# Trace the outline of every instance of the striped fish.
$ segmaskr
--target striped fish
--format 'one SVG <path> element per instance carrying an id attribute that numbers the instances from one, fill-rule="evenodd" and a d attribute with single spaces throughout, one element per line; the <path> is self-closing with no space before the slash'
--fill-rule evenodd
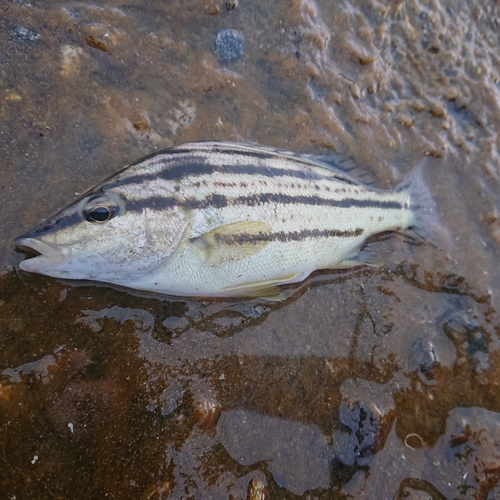
<path id="1" fill-rule="evenodd" d="M 432 225 L 434 204 L 418 169 L 395 190 L 387 191 L 372 189 L 325 165 L 309 158 L 267 148 L 235 143 L 207 142 L 188 144 L 163 151 L 137 161 L 102 183 L 48 221 L 16 240 L 16 245 L 34 250 L 40 255 L 20 262 L 21 269 L 54 277 L 102 281 L 136 289 L 183 296 L 252 296 L 273 297 L 279 294 L 278 285 L 302 281 L 312 272 L 319 269 L 344 268 L 370 263 L 359 249 L 368 237 L 384 231 L 413 231 L 425 236 L 427 223 Z"/>

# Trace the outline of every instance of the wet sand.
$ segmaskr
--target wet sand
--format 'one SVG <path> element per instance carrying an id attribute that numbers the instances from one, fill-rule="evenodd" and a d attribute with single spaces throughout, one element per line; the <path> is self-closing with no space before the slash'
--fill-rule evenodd
<path id="1" fill-rule="evenodd" d="M 339 2 L 295 0 L 288 2 L 98 2 L 94 3 L 17 0 L 0 5 L 0 148 L 0 216 L 0 490 L 5 498 L 324 498 L 428 498 L 493 499 L 500 496 L 499 275 L 500 215 L 498 133 L 500 126 L 499 6 L 486 2 Z M 150 296 L 88 283 L 70 283 L 20 272 L 16 266 L 25 256 L 15 251 L 12 240 L 130 161 L 174 144 L 210 139 L 253 142 L 305 153 L 336 155 L 355 164 L 384 188 L 394 186 L 420 162 L 439 208 L 441 222 L 452 238 L 449 246 L 411 245 L 400 235 L 378 242 L 384 266 L 317 273 L 304 284 L 287 289 L 285 302 L 197 300 Z"/>

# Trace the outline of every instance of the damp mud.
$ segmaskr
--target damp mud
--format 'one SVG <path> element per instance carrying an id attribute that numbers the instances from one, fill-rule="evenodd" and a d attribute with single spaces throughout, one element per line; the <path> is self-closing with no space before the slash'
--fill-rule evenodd
<path id="1" fill-rule="evenodd" d="M 490 2 L 413 1 L 385 2 L 306 0 L 276 1 L 97 1 L 11 0 L 0 5 L 0 435 L 0 490 L 2 498 L 265 499 L 495 499 L 500 497 L 500 168 L 498 147 L 500 126 L 500 5 Z M 420 163 L 449 236 L 436 246 L 388 235 L 376 243 L 383 266 L 315 273 L 307 282 L 285 289 L 282 303 L 256 299 L 232 301 L 158 297 L 92 283 L 65 282 L 19 271 L 18 264 L 25 256 L 14 248 L 14 239 L 126 164 L 149 153 L 184 142 L 213 139 L 252 142 L 309 154 L 338 156 L 359 167 L 352 175 L 364 175 L 383 189 L 393 187 Z"/>

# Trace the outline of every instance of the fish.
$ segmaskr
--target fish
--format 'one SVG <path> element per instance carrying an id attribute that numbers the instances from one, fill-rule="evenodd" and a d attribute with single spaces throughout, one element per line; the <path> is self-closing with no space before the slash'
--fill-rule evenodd
<path id="1" fill-rule="evenodd" d="M 97 281 L 139 290 L 175 296 L 214 297 L 280 297 L 280 286 L 303 281 L 315 270 L 341 269 L 364 265 L 380 265 L 370 252 L 361 251 L 368 238 L 389 231 L 399 232 L 430 241 L 436 223 L 436 205 L 425 183 L 421 168 L 415 168 L 394 190 L 382 190 L 356 180 L 343 170 L 317 158 L 250 144 L 223 142 L 199 142 L 181 145 L 147 156 L 131 164 L 86 193 L 72 204 L 16 240 L 16 245 L 38 254 L 21 262 L 19 266 L 23 271 L 64 279 Z"/>

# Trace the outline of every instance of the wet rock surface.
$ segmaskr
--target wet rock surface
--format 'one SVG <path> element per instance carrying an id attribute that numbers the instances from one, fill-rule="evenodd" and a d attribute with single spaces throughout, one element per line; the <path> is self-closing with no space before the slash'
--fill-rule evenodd
<path id="1" fill-rule="evenodd" d="M 498 61 L 500 7 L 488 2 L 334 2 L 305 0 L 242 3 L 213 0 L 176 2 L 110 1 L 93 3 L 4 1 L 0 6 L 0 145 L 2 152 L 0 177 L 0 490 L 6 498 L 71 498 L 75 491 L 88 498 L 408 498 L 497 499 L 500 481 L 500 393 L 498 223 L 500 211 Z M 19 272 L 15 266 L 24 255 L 14 252 L 12 240 L 130 161 L 174 144 L 207 139 L 244 140 L 311 154 L 337 155 L 369 172 L 379 187 L 393 187 L 420 162 L 451 239 L 447 248 L 410 243 L 398 235 L 376 243 L 383 267 L 317 273 L 306 282 L 286 289 L 284 302 L 197 300 L 150 296 L 87 283 L 69 283 Z"/>

